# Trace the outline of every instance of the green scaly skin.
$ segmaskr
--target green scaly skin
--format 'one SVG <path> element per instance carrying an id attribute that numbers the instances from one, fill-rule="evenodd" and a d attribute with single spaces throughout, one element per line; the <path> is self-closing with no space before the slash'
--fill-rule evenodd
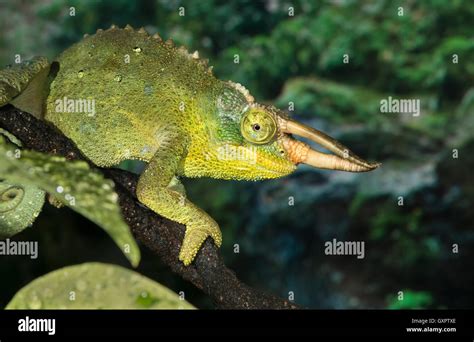
<path id="1" fill-rule="evenodd" d="M 185 48 L 178 48 L 169 40 L 165 42 L 157 35 L 151 36 L 142 29 L 137 31 L 129 26 L 122 29 L 113 26 L 105 31 L 99 30 L 66 50 L 50 65 L 42 59 L 33 60 L 29 66 L 15 66 L 19 81 L 15 82 L 14 71 L 0 71 L 0 105 L 10 102 L 22 109 L 19 93 L 28 91 L 28 80 L 34 79 L 34 75 L 50 67 L 47 85 L 49 92 L 42 107 L 43 113 L 37 113 L 53 124 L 75 143 L 85 156 L 98 166 L 109 167 L 128 159 L 144 160 L 148 165 L 140 177 L 136 194 L 140 201 L 158 214 L 185 225 L 186 231 L 179 258 L 186 266 L 192 262 L 203 242 L 209 235 L 219 247 L 222 239 L 218 224 L 207 214 L 187 199 L 179 177 L 207 177 L 232 180 L 256 180 L 282 177 L 294 171 L 298 162 L 307 156 L 307 145 L 293 141 L 283 130 L 283 114 L 275 108 L 259 105 L 242 85 L 216 79 L 205 61 L 199 59 L 197 52 L 191 55 Z M 72 100 L 95 100 L 95 113 L 71 112 L 58 106 L 58 102 L 66 98 Z"/>

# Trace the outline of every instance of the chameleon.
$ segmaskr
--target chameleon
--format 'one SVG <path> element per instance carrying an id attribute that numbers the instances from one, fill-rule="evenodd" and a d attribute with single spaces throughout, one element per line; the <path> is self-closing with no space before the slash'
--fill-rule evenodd
<path id="1" fill-rule="evenodd" d="M 179 260 L 186 266 L 191 264 L 204 241 L 210 236 L 219 248 L 222 242 L 222 234 L 216 221 L 187 198 L 181 179 L 203 177 L 228 180 L 259 180 L 280 178 L 293 173 L 299 164 L 306 164 L 317 168 L 355 172 L 364 172 L 376 169 L 380 164 L 365 161 L 339 142 L 322 132 L 290 118 L 284 111 L 270 105 L 257 102 L 242 84 L 217 79 L 208 63 L 197 52 L 191 53 L 184 47 L 177 47 L 171 39 L 164 41 L 158 34 L 150 35 L 145 29 L 135 29 L 128 25 L 123 28 L 112 25 L 108 30 L 100 29 L 68 48 L 50 63 L 45 57 L 38 57 L 0 71 L 0 106 L 11 104 L 49 122 L 75 143 L 84 156 L 99 167 L 113 167 L 125 160 L 140 160 L 147 164 L 138 180 L 136 195 L 139 202 L 161 216 L 185 225 L 186 229 L 179 254 Z M 327 149 L 330 153 L 319 151 L 293 136 L 305 138 Z"/>

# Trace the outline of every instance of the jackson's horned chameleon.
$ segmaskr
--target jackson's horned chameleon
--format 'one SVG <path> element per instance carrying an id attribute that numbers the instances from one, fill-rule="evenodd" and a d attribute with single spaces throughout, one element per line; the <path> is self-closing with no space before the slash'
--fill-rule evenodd
<path id="1" fill-rule="evenodd" d="M 179 257 L 186 266 L 191 263 L 205 239 L 210 236 L 219 247 L 222 239 L 218 224 L 202 210 L 186 198 L 184 188 L 180 181 L 180 177 L 208 177 L 231 180 L 256 180 L 278 178 L 292 173 L 300 162 L 320 168 L 356 172 L 371 171 L 380 164 L 366 162 L 324 133 L 290 119 L 280 110 L 272 106 L 257 103 L 248 91 L 240 84 L 216 79 L 206 61 L 200 59 L 197 52 L 191 54 L 183 47 L 176 47 L 171 40 L 164 42 L 158 35 L 150 36 L 144 29 L 136 30 L 129 26 L 122 29 L 113 26 L 107 30 L 99 30 L 67 49 L 52 63 L 41 57 L 0 71 L 0 106 L 10 103 L 52 123 L 74 142 L 87 158 L 100 167 L 111 167 L 125 160 L 142 160 L 148 164 L 138 181 L 137 194 L 139 201 L 158 214 L 187 226 Z M 69 110 L 68 106 L 58 106 L 64 99 L 94 102 L 94 111 Z M 305 143 L 294 139 L 292 135 L 308 138 L 334 153 L 326 154 L 315 150 Z"/>

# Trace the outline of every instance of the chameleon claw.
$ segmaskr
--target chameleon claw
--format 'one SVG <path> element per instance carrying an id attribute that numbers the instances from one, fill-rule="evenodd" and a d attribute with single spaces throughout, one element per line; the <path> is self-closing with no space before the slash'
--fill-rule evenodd
<path id="1" fill-rule="evenodd" d="M 184 239 L 181 248 L 179 256 L 179 260 L 183 262 L 186 267 L 191 264 L 196 256 L 202 245 L 209 236 L 212 238 L 217 246 L 220 247 L 222 243 L 222 235 L 218 226 L 214 227 L 206 227 L 205 229 L 200 228 L 187 227 Z"/>
<path id="2" fill-rule="evenodd" d="M 193 230 L 187 229 L 185 235 L 181 248 L 179 256 L 179 260 L 183 262 L 185 266 L 190 265 L 194 259 L 201 246 L 204 242 L 208 235 L 204 231 L 200 230 Z"/>

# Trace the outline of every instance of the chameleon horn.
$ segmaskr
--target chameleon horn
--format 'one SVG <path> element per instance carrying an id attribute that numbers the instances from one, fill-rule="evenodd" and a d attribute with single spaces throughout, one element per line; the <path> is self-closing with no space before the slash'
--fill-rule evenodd
<path id="1" fill-rule="evenodd" d="M 346 171 L 351 172 L 364 172 L 372 170 L 380 164 L 373 164 L 371 167 L 363 166 L 336 155 L 322 153 L 313 149 L 305 143 L 291 138 L 286 135 L 283 139 L 283 145 L 291 161 L 296 164 L 303 163 L 317 168 Z"/>
<path id="2" fill-rule="evenodd" d="M 300 123 L 288 119 L 284 119 L 280 123 L 283 132 L 300 136 L 308 139 L 322 146 L 332 152 L 336 154 L 336 156 L 322 153 L 311 149 L 308 154 L 308 158 L 313 164 L 309 164 L 317 167 L 326 168 L 324 167 L 315 165 L 314 164 L 331 165 L 335 167 L 325 167 L 327 168 L 356 172 L 369 171 L 374 169 L 380 166 L 380 163 L 370 163 L 357 156 L 346 147 L 333 138 L 318 130 Z"/>
<path id="3" fill-rule="evenodd" d="M 365 172 L 370 171 L 378 167 L 378 164 L 371 164 L 371 166 L 363 166 L 340 157 L 336 155 L 327 154 L 311 149 L 308 152 L 306 159 L 303 163 L 319 168 L 326 169 L 347 171 L 350 172 Z"/>

